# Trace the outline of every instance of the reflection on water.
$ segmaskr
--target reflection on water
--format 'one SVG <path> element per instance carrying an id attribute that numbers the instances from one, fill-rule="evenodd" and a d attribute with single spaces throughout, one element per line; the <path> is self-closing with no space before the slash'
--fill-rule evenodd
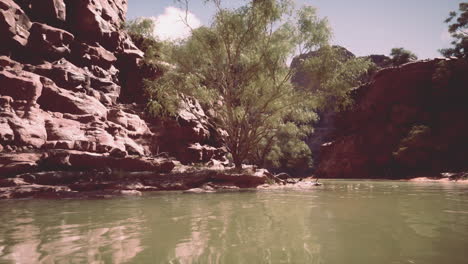
<path id="1" fill-rule="evenodd" d="M 29 200 L 0 202 L 0 263 L 466 263 L 468 239 L 468 185 L 370 181 L 327 181 L 323 187 L 311 190 L 285 190 L 204 194 L 163 193 L 136 198 L 123 198 L 108 200 Z"/>
<path id="2" fill-rule="evenodd" d="M 111 213 L 105 217 L 99 207 L 94 211 L 89 210 L 93 202 L 99 203 L 101 201 L 8 201 L 2 204 L 0 229 L 2 240 L 0 240 L 1 247 L 0 262 L 13 263 L 126 263 L 133 259 L 142 249 L 140 237 L 141 219 L 119 215 Z M 127 207 L 128 211 L 126 214 L 131 215 L 137 211 Z M 70 210 L 78 210 L 72 213 L 66 213 Z M 52 204 L 56 207 L 48 207 Z"/>

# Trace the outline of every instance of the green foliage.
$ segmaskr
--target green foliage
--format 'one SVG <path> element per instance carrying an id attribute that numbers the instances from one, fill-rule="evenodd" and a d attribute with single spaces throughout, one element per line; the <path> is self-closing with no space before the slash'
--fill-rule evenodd
<path id="1" fill-rule="evenodd" d="M 468 68 L 468 60 L 462 60 L 440 61 L 437 63 L 437 67 L 432 75 L 433 88 L 440 88 L 445 89 L 449 88 L 455 90 L 460 89 L 460 91 L 465 90 L 463 82 L 459 80 L 465 76 Z"/>
<path id="2" fill-rule="evenodd" d="M 124 27 L 125 30 L 132 34 L 139 35 L 145 38 L 149 39 L 153 39 L 154 25 L 154 21 L 150 19 L 133 19 L 135 20 L 130 20 L 125 22 Z"/>
<path id="3" fill-rule="evenodd" d="M 449 82 L 452 78 L 453 72 L 453 70 L 450 66 L 446 61 L 441 61 L 437 63 L 437 66 L 432 76 L 432 79 L 434 87 L 438 88 L 447 87 L 449 83 Z"/>
<path id="4" fill-rule="evenodd" d="M 299 126 L 293 122 L 287 122 L 287 123 L 280 125 L 275 133 L 271 133 L 269 137 L 263 138 L 254 154 L 253 161 L 257 164 L 270 168 L 279 169 L 285 169 L 289 171 L 302 172 L 310 168 L 312 165 L 311 151 L 304 141 L 305 137 L 310 133 L 310 126 Z"/>
<path id="5" fill-rule="evenodd" d="M 393 65 L 397 66 L 413 61 L 417 60 L 418 58 L 415 54 L 410 51 L 403 48 L 393 48 L 390 54 Z"/>
<path id="6" fill-rule="evenodd" d="M 306 59 L 301 61 L 298 67 L 301 74 L 307 77 L 308 81 L 301 84 L 306 87 L 298 87 L 298 89 L 305 89 L 312 92 L 317 101 L 318 108 L 326 108 L 338 110 L 343 109 L 352 104 L 350 96 L 351 89 L 361 84 L 361 76 L 367 72 L 372 65 L 369 59 L 361 58 L 356 58 L 346 50 L 340 47 L 327 45 L 321 48 Z"/>
<path id="7" fill-rule="evenodd" d="M 467 57 L 468 51 L 468 3 L 464 2 L 459 4 L 459 13 L 455 12 L 450 12 L 449 17 L 445 21 L 445 23 L 449 24 L 448 31 L 451 35 L 454 40 L 450 43 L 454 46 L 451 48 L 438 50 L 441 54 L 447 57 L 455 56 L 458 57 Z"/>
<path id="8" fill-rule="evenodd" d="M 164 61 L 170 53 L 172 44 L 171 43 L 158 41 L 153 35 L 154 29 L 154 22 L 150 19 L 137 19 L 126 22 L 124 28 L 128 33 L 137 47 L 143 51 L 144 51 L 144 59 L 140 70 L 144 72 L 147 71 L 150 77 L 144 81 L 145 90 L 148 97 L 147 110 L 152 116 L 168 117 L 173 115 L 177 109 L 172 102 L 178 98 L 175 94 L 167 91 L 172 90 L 160 85 L 156 78 L 156 81 L 153 73 L 158 72 L 157 76 L 160 76 L 166 73 L 172 67 Z"/>
<path id="9" fill-rule="evenodd" d="M 160 58 L 162 51 L 163 47 L 163 43 L 156 40 L 153 34 L 154 30 L 154 21 L 150 19 L 135 19 L 127 21 L 124 25 L 124 28 L 128 33 L 137 47 L 142 50 L 145 54 L 145 62 L 151 64 L 155 64 Z"/>
<path id="10" fill-rule="evenodd" d="M 308 52 L 326 45 L 330 36 L 330 32 L 326 20 L 317 18 L 315 9 L 310 7 L 294 12 L 290 1 L 272 0 L 255 0 L 237 9 L 224 9 L 219 0 L 207 1 L 215 5 L 217 12 L 211 25 L 193 30 L 190 38 L 171 47 L 169 58 L 174 68 L 152 85 L 149 89 L 163 95 L 165 102 L 169 104 L 166 110 L 172 112 L 178 109 L 180 101 L 186 96 L 193 97 L 216 111 L 215 126 L 226 131 L 229 136 L 224 138 L 225 145 L 231 154 L 237 168 L 245 161 L 252 157 L 253 152 L 259 148 L 266 139 L 280 137 L 282 128 L 287 124 L 287 119 L 291 118 L 305 122 L 313 116 L 310 110 L 316 106 L 308 91 L 297 91 L 289 81 L 293 72 L 287 65 L 288 59 L 299 50 Z M 300 150 L 298 155 L 307 155 L 306 150 Z M 292 145 L 289 153 L 294 153 Z"/>
<path id="11" fill-rule="evenodd" d="M 419 166 L 417 164 L 430 163 L 433 158 L 432 156 L 436 153 L 440 153 L 440 152 L 444 147 L 436 143 L 431 128 L 425 125 L 414 125 L 410 130 L 407 135 L 407 136 L 402 139 L 398 147 L 397 151 L 393 152 L 393 156 L 395 160 L 404 165 L 410 167 Z"/>
<path id="12" fill-rule="evenodd" d="M 415 148 L 422 147 L 426 145 L 431 134 L 431 131 L 429 127 L 424 125 L 414 125 L 410 130 L 407 136 L 401 140 L 399 147 L 397 151 L 392 154 L 395 156 L 400 156 L 409 149 L 411 148 Z"/>

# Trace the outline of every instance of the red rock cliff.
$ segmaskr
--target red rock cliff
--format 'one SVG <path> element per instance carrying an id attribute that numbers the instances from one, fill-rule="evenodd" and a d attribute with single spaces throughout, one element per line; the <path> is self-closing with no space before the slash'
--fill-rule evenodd
<path id="1" fill-rule="evenodd" d="M 354 91 L 355 106 L 352 110 L 342 113 L 335 121 L 336 126 L 332 141 L 323 145 L 316 171 L 318 176 L 329 178 L 399 178 L 450 171 L 468 169 L 468 103 L 468 62 L 463 59 L 436 59 L 408 64 L 402 66 L 381 70 L 370 83 Z"/>
<path id="2" fill-rule="evenodd" d="M 204 144 L 210 140 L 210 134 L 205 124 L 201 123 L 192 116 L 182 113 L 177 119 L 166 122 L 147 118 L 142 114 L 144 105 L 122 104 L 119 97 L 124 89 L 128 95 L 133 92 L 119 80 L 138 68 L 143 54 L 132 42 L 127 33 L 120 29 L 125 17 L 127 6 L 127 0 L 47 0 L 43 1 L 23 0 L 0 0 L 0 105 L 0 177 L 17 174 L 25 171 L 55 169 L 62 167 L 73 168 L 99 169 L 103 163 L 83 167 L 76 157 L 80 156 L 146 160 L 148 164 L 154 164 L 150 160 L 156 153 L 167 152 L 186 163 L 207 161 L 216 156 L 222 156 L 222 151 Z M 114 168 L 128 170 L 140 170 L 133 165 L 127 167 L 113 160 Z M 186 107 L 197 107 L 196 103 Z"/>

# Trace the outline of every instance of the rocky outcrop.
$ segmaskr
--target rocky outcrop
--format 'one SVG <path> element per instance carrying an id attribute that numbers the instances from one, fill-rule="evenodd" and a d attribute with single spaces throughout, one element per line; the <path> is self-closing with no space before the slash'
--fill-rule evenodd
<path id="1" fill-rule="evenodd" d="M 273 177 L 266 170 L 248 171 L 237 173 L 227 171 L 203 170 L 188 172 L 182 172 L 167 174 L 155 172 L 141 172 L 123 173 L 119 171 L 108 170 L 104 172 L 80 172 L 58 171 L 42 172 L 21 174 L 14 178 L 0 179 L 0 199 L 19 198 L 53 198 L 76 197 L 107 197 L 117 195 L 139 195 L 143 192 L 150 191 L 163 191 L 172 190 L 196 192 L 231 189 L 248 188 L 256 188 L 264 184 Z M 160 171 L 171 169 L 171 167 L 163 164 Z"/>
<path id="2" fill-rule="evenodd" d="M 114 0 L 110 1 L 100 0 L 83 0 L 79 1 L 71 0 L 64 0 L 66 7 L 66 21 L 71 30 L 77 34 L 82 39 L 88 41 L 97 42 L 110 37 L 113 32 L 118 32 L 122 23 L 125 19 L 127 8 L 127 0 Z"/>
<path id="3" fill-rule="evenodd" d="M 12 0 L 2 0 L 0 3 L 0 36 L 2 36 L 2 44 L 0 50 L 3 53 L 9 54 L 13 52 L 17 52 L 20 48 L 26 46 L 27 44 L 30 33 L 29 30 L 31 26 L 31 22 L 29 18 L 21 8 Z"/>
<path id="4" fill-rule="evenodd" d="M 69 55 L 71 51 L 69 46 L 74 41 L 74 36 L 70 33 L 64 30 L 52 27 L 45 24 L 34 22 L 31 27 L 27 47 L 31 53 L 29 54 L 31 55 L 30 60 L 40 60 L 44 59 L 49 60 L 54 60 L 58 59 L 63 58 Z"/>
<path id="5" fill-rule="evenodd" d="M 224 156 L 227 151 L 219 145 L 219 132 L 215 129 L 211 128 L 207 120 L 208 118 L 201 106 L 196 100 L 190 99 L 185 99 L 179 114 L 175 120 L 166 120 L 160 123 L 156 131 L 161 131 L 158 138 L 158 143 L 157 147 L 159 152 L 166 152 L 180 160 L 183 164 L 198 163 L 205 163 L 213 159 L 218 160 L 224 160 Z"/>
<path id="6" fill-rule="evenodd" d="M 206 116 L 200 106 L 194 101 L 186 104 L 180 111 L 180 115 L 175 119 L 163 120 L 146 116 L 142 90 L 142 79 L 151 76 L 158 77 L 163 73 L 149 69 L 144 75 L 138 72 L 143 66 L 143 52 L 136 47 L 127 33 L 120 29 L 126 14 L 127 0 L 48 0 L 42 1 L 20 0 L 0 0 L 0 34 L 2 41 L 0 49 L 0 178 L 6 178 L 25 173 L 48 173 L 52 171 L 72 171 L 77 175 L 95 172 L 115 171 L 123 172 L 148 171 L 152 173 L 167 173 L 173 169 L 175 158 L 186 164 L 197 162 L 207 162 L 214 158 L 223 159 L 224 151 L 217 146 L 213 146 Z M 30 186 L 31 190 L 49 190 L 52 183 L 47 183 L 45 187 Z M 193 109 L 198 113 L 197 117 L 190 115 Z M 28 181 L 28 185 L 45 183 Z"/>
<path id="7" fill-rule="evenodd" d="M 437 59 L 407 64 L 379 71 L 370 83 L 354 90 L 355 108 L 340 114 L 335 120 L 335 127 L 330 142 L 323 145 L 316 172 L 320 177 L 337 178 L 394 178 L 413 177 L 419 175 L 435 174 L 446 171 L 459 171 L 467 168 L 468 142 L 466 136 L 468 132 L 468 124 L 466 120 L 468 109 L 466 102 L 468 98 L 468 61 L 461 59 Z"/>

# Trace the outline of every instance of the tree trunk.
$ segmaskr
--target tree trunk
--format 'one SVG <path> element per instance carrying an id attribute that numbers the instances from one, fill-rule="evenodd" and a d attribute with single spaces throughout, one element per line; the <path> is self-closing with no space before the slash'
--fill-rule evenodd
<path id="1" fill-rule="evenodd" d="M 242 159 L 241 159 L 238 157 L 233 157 L 233 160 L 235 165 L 235 169 L 239 171 L 242 170 Z"/>

